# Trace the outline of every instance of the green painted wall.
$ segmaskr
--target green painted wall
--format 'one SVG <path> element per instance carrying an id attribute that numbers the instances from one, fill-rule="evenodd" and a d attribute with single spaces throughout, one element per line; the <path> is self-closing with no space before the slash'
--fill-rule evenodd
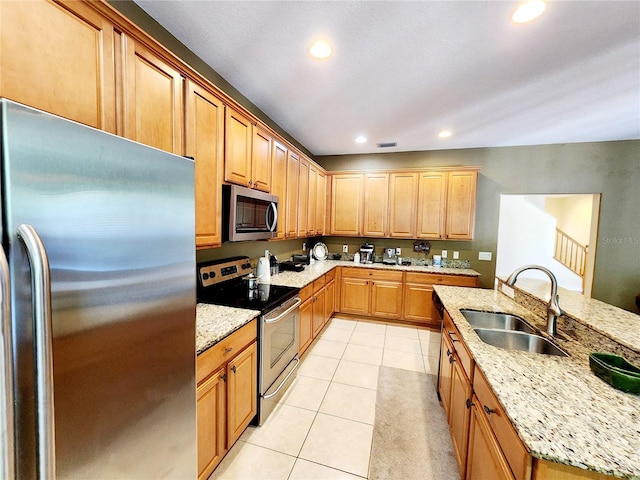
<path id="1" fill-rule="evenodd" d="M 637 313 L 635 297 L 640 291 L 640 141 L 620 141 L 591 143 L 433 151 L 417 152 L 315 157 L 316 161 L 328 170 L 364 170 L 450 166 L 479 166 L 475 237 L 472 242 L 432 242 L 434 248 L 473 252 L 472 268 L 483 274 L 481 286 L 491 287 L 496 263 L 477 261 L 477 251 L 496 251 L 500 194 L 507 193 L 525 194 L 540 193 L 602 193 L 593 295 L 597 299 Z"/>

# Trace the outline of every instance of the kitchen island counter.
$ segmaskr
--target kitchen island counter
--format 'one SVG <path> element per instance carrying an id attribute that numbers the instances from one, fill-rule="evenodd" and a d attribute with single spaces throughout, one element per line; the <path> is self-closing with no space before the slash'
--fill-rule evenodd
<path id="1" fill-rule="evenodd" d="M 494 290 L 443 286 L 434 286 L 436 291 L 459 331 L 478 367 L 482 371 L 522 441 L 533 457 L 627 479 L 640 479 L 640 397 L 617 390 L 595 376 L 589 368 L 588 357 L 590 350 L 568 336 L 556 342 L 570 357 L 561 357 L 500 349 L 482 342 L 459 310 L 465 308 L 488 311 L 510 312 L 518 315 L 544 331 L 544 321 L 506 296 Z"/>

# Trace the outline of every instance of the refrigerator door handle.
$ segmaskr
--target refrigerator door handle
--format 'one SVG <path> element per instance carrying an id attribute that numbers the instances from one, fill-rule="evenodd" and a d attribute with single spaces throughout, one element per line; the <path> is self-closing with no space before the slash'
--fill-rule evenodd
<path id="1" fill-rule="evenodd" d="M 2 338 L 2 355 L 0 361 L 4 363 L 1 367 L 2 383 L 2 398 L 0 398 L 0 432 L 4 436 L 2 443 L 3 450 L 0 454 L 4 460 L 0 464 L 0 476 L 9 480 L 15 480 L 15 434 L 13 408 L 14 403 L 13 396 L 13 367 L 12 354 L 10 276 L 9 267 L 4 250 L 0 247 L 0 334 Z"/>
<path id="2" fill-rule="evenodd" d="M 54 480 L 56 476 L 55 459 L 55 437 L 53 387 L 53 375 L 51 287 L 49 262 L 44 245 L 34 227 L 23 223 L 17 230 L 17 236 L 23 242 L 31 268 L 31 279 L 34 339 L 35 352 L 34 357 L 37 428 L 37 450 L 38 476 L 39 480 Z"/>

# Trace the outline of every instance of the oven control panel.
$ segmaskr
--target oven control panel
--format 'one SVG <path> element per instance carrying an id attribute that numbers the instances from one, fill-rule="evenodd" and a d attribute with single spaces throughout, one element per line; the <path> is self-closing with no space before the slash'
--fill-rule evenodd
<path id="1" fill-rule="evenodd" d="M 219 283 L 248 275 L 253 271 L 248 257 L 234 257 L 229 259 L 198 264 L 198 272 L 199 282 L 202 287 L 208 287 Z"/>

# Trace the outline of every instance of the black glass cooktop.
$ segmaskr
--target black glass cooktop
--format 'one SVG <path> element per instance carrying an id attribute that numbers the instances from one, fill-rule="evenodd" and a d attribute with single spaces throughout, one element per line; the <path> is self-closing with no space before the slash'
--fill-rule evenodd
<path id="1" fill-rule="evenodd" d="M 230 284 L 210 287 L 198 293 L 198 302 L 258 310 L 265 313 L 276 308 L 299 293 L 299 288 L 268 284 L 258 284 L 257 292 L 249 292 L 248 281 L 241 281 Z"/>

